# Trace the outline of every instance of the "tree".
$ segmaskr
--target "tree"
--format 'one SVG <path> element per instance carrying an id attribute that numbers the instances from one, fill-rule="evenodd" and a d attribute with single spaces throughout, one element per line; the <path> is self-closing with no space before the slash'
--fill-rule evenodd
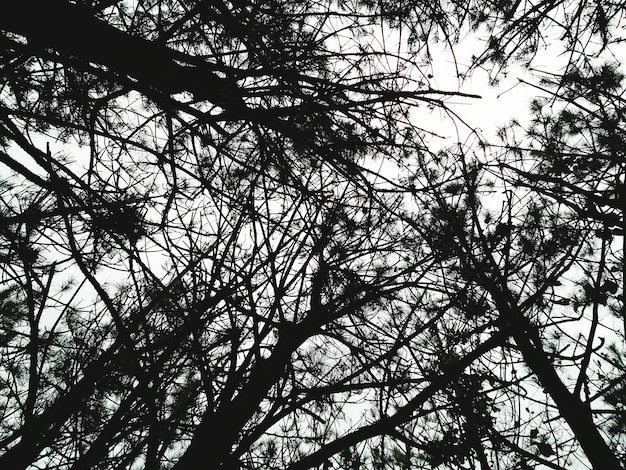
<path id="1" fill-rule="evenodd" d="M 110 1 L 25 0 L 1 17 L 0 205 L 0 378 L 3 391 L 0 465 L 4 468 L 354 468 L 568 468 L 581 461 L 594 468 L 623 468 L 624 450 L 624 214 L 623 76 L 609 55 L 616 49 L 622 4 L 547 2 L 386 2 Z M 513 60 L 526 62 L 537 95 L 528 125 L 513 122 L 501 130 L 501 142 L 488 142 L 474 130 L 475 148 L 460 143 L 438 148 L 434 130 L 415 122 L 420 108 L 438 109 L 460 123 L 448 98 L 475 100 L 475 94 L 434 88 L 426 64 L 437 41 L 453 47 L 470 31 L 489 35 L 463 76 L 488 67 L 494 85 Z M 568 58 L 565 70 L 533 71 L 534 58 L 553 35 L 559 37 Z"/>

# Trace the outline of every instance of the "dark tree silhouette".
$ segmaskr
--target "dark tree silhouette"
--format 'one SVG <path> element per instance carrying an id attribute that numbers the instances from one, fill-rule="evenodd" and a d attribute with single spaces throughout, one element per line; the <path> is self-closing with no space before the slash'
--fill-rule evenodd
<path id="1" fill-rule="evenodd" d="M 126 469 L 197 468 L 251 469 L 570 468 L 621 469 L 626 456 L 624 262 L 625 107 L 622 71 L 617 59 L 624 2 L 348 1 L 112 1 L 22 0 L 0 19 L 0 468 Z M 438 43 L 450 48 L 466 40 L 478 48 L 469 65 L 457 62 L 458 82 L 486 69 L 495 85 L 514 62 L 527 65 L 523 83 L 535 92 L 527 123 L 502 123 L 499 141 L 489 141 L 455 114 L 452 98 L 471 104 L 479 96 L 456 89 L 437 89 L 428 64 Z M 424 110 L 440 113 L 472 134 L 468 140 L 443 147 Z M 540 70 L 534 65 L 545 44 L 556 44 L 565 59 L 563 70 Z"/>

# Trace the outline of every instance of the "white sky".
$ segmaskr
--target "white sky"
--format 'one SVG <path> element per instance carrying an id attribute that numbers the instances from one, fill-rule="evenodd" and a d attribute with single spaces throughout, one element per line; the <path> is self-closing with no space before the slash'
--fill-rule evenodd
<path id="1" fill-rule="evenodd" d="M 463 92 L 481 95 L 482 99 L 461 98 L 453 97 L 446 102 L 469 125 L 480 130 L 487 141 L 495 142 L 497 128 L 513 118 L 523 122 L 529 118 L 528 108 L 530 99 L 538 93 L 536 89 L 520 83 L 518 78 L 527 78 L 526 72 L 516 65 L 512 64 L 507 76 L 501 76 L 500 85 L 496 88 L 489 87 L 487 73 L 476 69 L 470 78 L 461 83 L 456 75 L 457 69 L 454 58 L 458 61 L 458 67 L 462 72 L 472 54 L 478 49 L 477 41 L 469 37 L 460 45 L 455 47 L 454 56 L 443 47 L 439 53 L 432 53 L 435 58 L 432 64 L 425 66 L 432 75 L 431 86 L 436 89 L 452 91 L 457 89 Z M 419 126 L 434 131 L 446 138 L 440 144 L 444 146 L 454 145 L 457 141 L 465 142 L 472 148 L 477 143 L 473 137 L 468 138 L 471 133 L 469 129 L 457 126 L 438 109 L 432 111 L 416 112 L 415 119 L 427 119 L 426 123 L 415 122 Z M 559 48 L 555 47 L 541 52 L 533 66 L 538 69 L 558 73 L 563 62 L 558 57 Z M 576 469 L 585 467 L 581 465 L 572 467 Z M 57 150 L 52 143 L 53 152 Z"/>

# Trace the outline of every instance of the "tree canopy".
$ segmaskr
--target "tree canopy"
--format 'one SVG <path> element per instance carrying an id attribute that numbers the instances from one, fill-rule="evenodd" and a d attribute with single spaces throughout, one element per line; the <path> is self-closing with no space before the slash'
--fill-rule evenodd
<path id="1" fill-rule="evenodd" d="M 624 308 L 626 141 L 623 53 L 624 2 L 574 1 L 230 0 L 20 0 L 0 18 L 0 468 L 15 469 L 455 469 L 624 469 L 626 458 L 626 312 Z M 520 119 L 499 123 L 492 138 L 459 113 L 457 103 L 470 107 L 481 99 L 471 80 L 484 75 L 494 88 L 515 69 L 529 95 Z M 433 67 L 440 49 L 455 59 L 455 77 L 440 77 Z M 475 51 L 467 58 L 455 54 L 468 44 Z"/>

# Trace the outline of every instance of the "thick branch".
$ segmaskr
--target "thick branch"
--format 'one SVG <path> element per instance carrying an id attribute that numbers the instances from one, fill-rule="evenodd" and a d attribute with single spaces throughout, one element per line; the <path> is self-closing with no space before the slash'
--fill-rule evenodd
<path id="1" fill-rule="evenodd" d="M 623 468 L 615 455 L 603 439 L 596 425 L 593 420 L 590 407 L 569 391 L 559 376 L 548 356 L 543 349 L 541 339 L 537 332 L 519 309 L 510 293 L 484 278 L 483 280 L 491 294 L 502 317 L 504 331 L 512 336 L 517 344 L 527 366 L 534 372 L 545 391 L 549 394 L 563 418 L 569 425 L 592 465 L 594 469 L 619 470 Z"/>
<path id="2" fill-rule="evenodd" d="M 304 470 L 321 465 L 330 458 L 343 450 L 373 437 L 389 434 L 397 427 L 410 420 L 418 409 L 437 392 L 458 378 L 466 368 L 483 355 L 501 344 L 503 337 L 501 333 L 496 333 L 465 356 L 449 366 L 443 374 L 432 377 L 429 384 L 405 405 L 392 416 L 384 416 L 378 421 L 341 437 L 325 445 L 319 450 L 309 455 L 289 466 L 287 470 Z"/>
<path id="3" fill-rule="evenodd" d="M 231 107 L 242 104 L 236 85 L 230 81 L 219 77 L 209 69 L 210 64 L 204 63 L 200 66 L 180 64 L 182 55 L 162 44 L 133 36 L 95 18 L 92 10 L 60 0 L 23 0 L 12 5 L 12 13 L 0 15 L 0 28 L 24 36 L 33 49 L 46 50 L 51 49 L 62 57 L 73 57 L 88 66 L 92 64 L 103 66 L 121 76 L 133 79 L 139 89 L 147 87 L 167 95 L 188 91 L 198 100 L 208 100 L 218 105 Z"/>

